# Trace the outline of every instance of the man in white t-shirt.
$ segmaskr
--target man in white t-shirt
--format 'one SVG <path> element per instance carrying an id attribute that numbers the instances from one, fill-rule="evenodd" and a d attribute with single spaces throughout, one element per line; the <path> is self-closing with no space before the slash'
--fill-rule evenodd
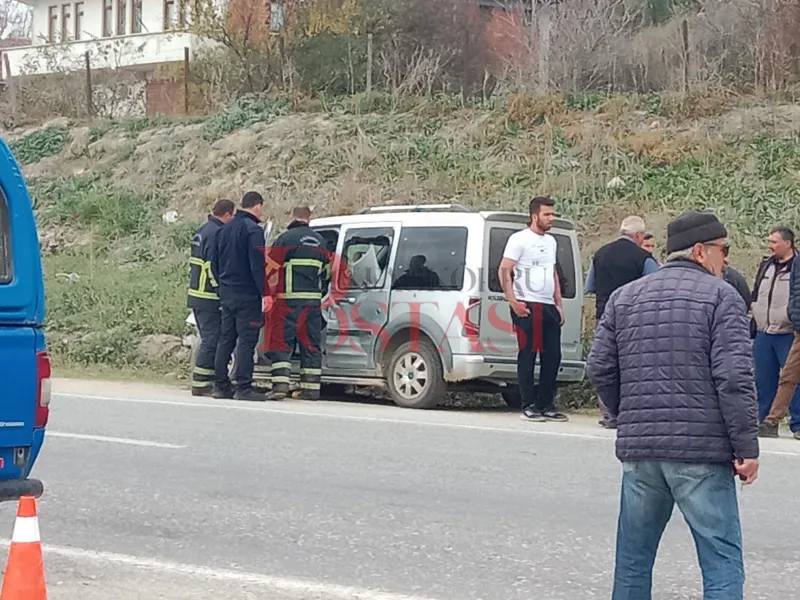
<path id="1" fill-rule="evenodd" d="M 531 222 L 529 227 L 512 235 L 508 240 L 498 272 L 511 310 L 511 316 L 518 339 L 518 356 L 517 375 L 523 410 L 522 419 L 534 421 L 567 421 L 568 417 L 554 408 L 557 388 L 557 376 L 561 361 L 561 326 L 564 320 L 560 284 L 556 267 L 557 245 L 555 238 L 546 233 L 552 226 L 555 216 L 554 201 L 547 197 L 534 197 L 529 206 Z M 534 371 L 537 353 L 540 357 L 540 369 L 538 387 L 535 380 Z"/>

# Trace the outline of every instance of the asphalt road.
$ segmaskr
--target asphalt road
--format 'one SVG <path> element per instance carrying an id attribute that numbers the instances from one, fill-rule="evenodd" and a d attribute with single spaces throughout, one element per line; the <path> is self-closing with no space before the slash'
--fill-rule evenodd
<path id="1" fill-rule="evenodd" d="M 57 381 L 48 438 L 35 472 L 47 485 L 38 510 L 51 600 L 196 600 L 209 598 L 279 600 L 526 600 L 610 598 L 620 467 L 613 454 L 613 433 L 599 429 L 592 418 L 574 419 L 568 424 L 529 424 L 508 412 L 418 411 L 364 404 L 288 402 L 259 405 L 210 400 L 194 401 L 187 393 L 151 386 Z M 747 599 L 784 599 L 798 596 L 800 504 L 800 441 L 766 440 L 760 479 L 741 494 L 748 578 Z M 656 567 L 655 599 L 701 598 L 700 577 L 689 532 L 677 510 L 662 543 Z M 0 537 L 10 538 L 15 506 L 0 509 Z"/>

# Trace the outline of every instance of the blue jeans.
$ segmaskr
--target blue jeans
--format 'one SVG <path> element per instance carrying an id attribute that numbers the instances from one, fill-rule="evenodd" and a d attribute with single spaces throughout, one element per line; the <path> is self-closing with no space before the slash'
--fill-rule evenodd
<path id="1" fill-rule="evenodd" d="M 742 600 L 745 577 L 742 552 L 742 540 L 733 464 L 692 464 L 651 461 L 623 462 L 623 472 L 620 513 L 618 523 L 616 561 L 612 600 L 651 600 L 652 572 L 658 547 L 664 530 L 672 515 L 674 503 L 678 505 L 693 535 L 703 578 L 704 600 Z"/>
<path id="2" fill-rule="evenodd" d="M 767 416 L 778 388 L 780 371 L 785 363 L 794 338 L 793 333 L 783 334 L 770 334 L 758 331 L 753 346 L 756 384 L 758 400 L 759 422 L 763 421 Z M 799 385 L 789 406 L 790 427 L 793 432 L 800 429 L 800 387 Z"/>

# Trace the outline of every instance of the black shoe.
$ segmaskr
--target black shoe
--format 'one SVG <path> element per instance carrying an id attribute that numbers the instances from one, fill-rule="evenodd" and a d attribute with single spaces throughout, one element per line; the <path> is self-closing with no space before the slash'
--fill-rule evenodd
<path id="1" fill-rule="evenodd" d="M 212 397 L 213 393 L 212 387 L 208 386 L 210 387 L 205 387 L 201 388 L 197 387 L 192 387 L 191 395 L 197 397 Z"/>
<path id="2" fill-rule="evenodd" d="M 546 410 L 541 413 L 542 417 L 547 421 L 567 422 L 569 419 L 567 415 L 551 409 L 550 410 Z"/>
<path id="3" fill-rule="evenodd" d="M 612 430 L 617 429 L 617 424 L 614 422 L 604 420 L 600 420 L 599 423 L 603 428 Z"/>
<path id="4" fill-rule="evenodd" d="M 546 421 L 545 417 L 532 406 L 528 406 L 523 409 L 521 417 L 522 420 L 534 422 L 544 422 Z"/>
<path id="5" fill-rule="evenodd" d="M 215 385 L 212 392 L 212 397 L 216 399 L 233 399 L 234 395 L 233 389 L 229 387 L 219 386 Z"/>
<path id="6" fill-rule="evenodd" d="M 252 388 L 247 388 L 245 389 L 240 389 L 236 391 L 233 397 L 236 400 L 245 401 L 249 401 L 262 402 L 267 400 L 267 395 Z"/>
<path id="7" fill-rule="evenodd" d="M 778 424 L 773 424 L 766 421 L 759 424 L 758 436 L 765 438 L 778 438 L 779 436 L 778 430 L 779 428 Z"/>

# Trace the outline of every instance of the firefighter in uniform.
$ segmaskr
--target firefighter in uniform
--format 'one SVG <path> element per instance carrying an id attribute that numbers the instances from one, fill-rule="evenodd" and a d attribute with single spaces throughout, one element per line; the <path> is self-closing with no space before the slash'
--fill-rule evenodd
<path id="1" fill-rule="evenodd" d="M 275 295 L 269 319 L 268 354 L 271 361 L 272 396 L 277 399 L 285 397 L 289 391 L 292 352 L 299 342 L 301 368 L 300 373 L 301 399 L 315 400 L 320 397 L 321 368 L 322 364 L 321 344 L 323 321 L 321 312 L 323 296 L 331 277 L 331 266 L 332 258 L 325 247 L 324 239 L 309 226 L 311 211 L 305 206 L 293 209 L 291 223 L 285 232 L 277 238 L 268 251 L 268 271 L 276 273 L 277 284 L 270 287 L 270 293 Z"/>
<path id="2" fill-rule="evenodd" d="M 187 306 L 192 310 L 201 339 L 192 374 L 192 396 L 211 396 L 214 380 L 214 363 L 217 345 L 219 339 L 221 318 L 219 297 L 217 293 L 217 284 L 211 272 L 210 249 L 214 243 L 218 229 L 233 218 L 235 207 L 232 201 L 224 199 L 215 203 L 206 223 L 197 230 L 192 239 Z"/>

